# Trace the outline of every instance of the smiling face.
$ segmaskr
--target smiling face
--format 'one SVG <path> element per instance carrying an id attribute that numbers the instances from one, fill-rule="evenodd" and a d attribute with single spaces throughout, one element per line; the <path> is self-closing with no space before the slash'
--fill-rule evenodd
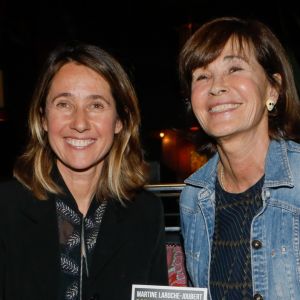
<path id="1" fill-rule="evenodd" d="M 267 100 L 271 98 L 276 102 L 278 95 L 269 82 L 262 67 L 257 61 L 251 48 L 246 46 L 244 50 L 239 52 L 230 39 L 221 53 L 215 60 L 205 67 L 195 69 L 192 75 L 191 102 L 194 113 L 204 131 L 218 140 L 219 138 L 235 136 L 239 134 L 260 134 L 265 137 L 268 137 L 268 117 L 265 104 Z"/>
<path id="2" fill-rule="evenodd" d="M 58 157 L 58 166 L 61 171 L 65 170 L 72 171 L 100 170 L 104 159 L 110 150 L 114 140 L 114 135 L 120 132 L 122 125 L 117 115 L 115 104 L 109 85 L 100 75 L 91 69 L 85 66 L 73 63 L 67 63 L 57 72 L 52 81 L 47 98 L 43 126 L 44 130 L 47 131 L 50 145 L 52 149 Z"/>

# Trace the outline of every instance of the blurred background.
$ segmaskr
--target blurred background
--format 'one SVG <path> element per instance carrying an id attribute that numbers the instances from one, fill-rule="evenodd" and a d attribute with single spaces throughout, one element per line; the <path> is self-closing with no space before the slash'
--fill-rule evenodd
<path id="1" fill-rule="evenodd" d="M 292 0 L 266 2 L 254 0 L 250 1 L 172 0 L 140 0 L 72 1 L 62 0 L 32 1 L 0 0 L 0 159 L 0 181 L 10 177 L 15 158 L 21 153 L 26 142 L 27 128 L 27 109 L 40 68 L 47 54 L 60 42 L 75 39 L 95 44 L 103 48 L 115 56 L 125 68 L 134 84 L 139 98 L 142 115 L 142 125 L 141 132 L 145 155 L 151 166 L 152 174 L 151 183 L 180 182 L 205 162 L 206 158 L 199 155 L 187 137 L 198 128 L 190 127 L 186 121 L 184 103 L 181 95 L 178 80 L 177 64 L 178 54 L 184 42 L 202 23 L 214 17 L 225 16 L 253 17 L 267 23 L 277 35 L 287 50 L 296 76 L 298 89 L 300 85 L 300 12 Z"/>

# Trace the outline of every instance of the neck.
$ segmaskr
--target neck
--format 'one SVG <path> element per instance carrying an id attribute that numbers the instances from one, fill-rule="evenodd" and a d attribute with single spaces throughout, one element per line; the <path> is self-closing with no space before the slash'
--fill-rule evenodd
<path id="1" fill-rule="evenodd" d="M 235 142 L 231 143 L 227 141 L 221 141 L 217 146 L 220 157 L 219 172 L 219 181 L 223 189 L 229 192 L 236 193 L 243 192 L 253 185 L 263 176 L 266 156 L 270 141 L 268 137 L 263 139 L 240 140 L 240 143 Z"/>
<path id="2" fill-rule="evenodd" d="M 57 164 L 59 170 L 69 190 L 73 196 L 75 200 L 79 210 L 84 216 L 86 215 L 94 195 L 100 174 L 100 170 L 96 168 L 82 172 L 78 172 L 71 169 L 67 167 L 58 161 Z"/>

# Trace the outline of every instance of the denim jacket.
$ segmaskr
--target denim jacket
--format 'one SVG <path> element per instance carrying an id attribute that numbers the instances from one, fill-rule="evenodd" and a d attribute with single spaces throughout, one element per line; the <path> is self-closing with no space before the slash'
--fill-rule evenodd
<path id="1" fill-rule="evenodd" d="M 250 238 L 253 290 L 254 299 L 277 300 L 300 299 L 300 144 L 290 141 L 274 141 L 270 143 L 266 159 L 265 170 L 265 179 L 262 191 L 263 206 L 252 221 Z M 217 174 L 217 165 L 220 158 L 216 153 L 204 166 L 194 173 L 185 181 L 186 185 L 180 196 L 180 207 L 182 231 L 186 256 L 187 269 L 193 286 L 209 288 L 210 260 L 215 218 L 215 182 Z"/>

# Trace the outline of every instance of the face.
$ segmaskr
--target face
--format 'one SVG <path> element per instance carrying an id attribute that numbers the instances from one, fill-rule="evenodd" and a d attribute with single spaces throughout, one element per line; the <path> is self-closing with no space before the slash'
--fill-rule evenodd
<path id="1" fill-rule="evenodd" d="M 119 133 L 122 128 L 122 124 L 118 118 L 115 106 L 115 102 L 112 96 L 108 83 L 97 73 L 91 69 L 85 66 L 72 63 L 66 63 L 57 73 L 54 77 L 46 101 L 46 109 L 43 124 L 44 130 L 47 131 L 50 145 L 52 149 L 56 154 L 58 158 L 58 165 L 61 171 L 66 168 L 72 171 L 79 171 L 96 170 L 101 169 L 104 159 L 109 152 L 113 143 L 115 134 Z"/>
<path id="2" fill-rule="evenodd" d="M 255 135 L 260 134 L 268 137 L 268 116 L 266 108 L 266 101 L 271 98 L 276 102 L 278 97 L 278 94 L 268 81 L 263 69 L 257 61 L 252 51 L 248 47 L 243 55 L 233 47 L 231 41 L 228 41 L 220 55 L 211 63 L 204 68 L 198 68 L 193 72 L 191 100 L 193 111 L 204 131 L 208 134 L 218 139 L 226 137 L 233 137 L 242 134 L 248 134 Z"/>

